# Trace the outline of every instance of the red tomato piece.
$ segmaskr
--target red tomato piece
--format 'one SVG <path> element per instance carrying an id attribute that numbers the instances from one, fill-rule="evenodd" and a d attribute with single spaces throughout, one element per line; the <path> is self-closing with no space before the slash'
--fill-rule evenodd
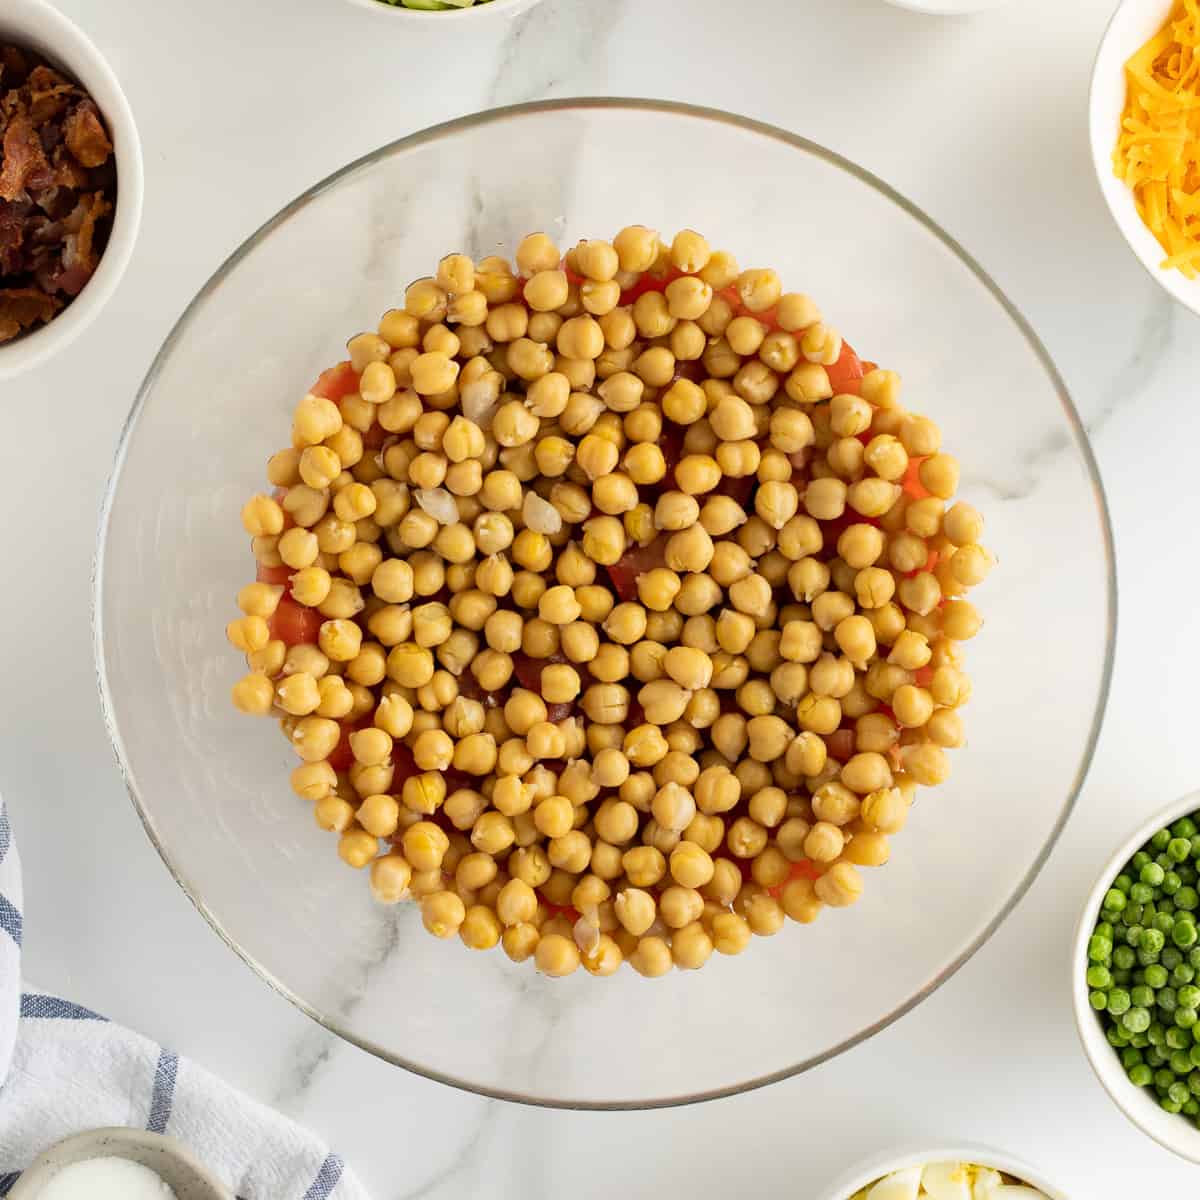
<path id="1" fill-rule="evenodd" d="M 932 495 L 921 482 L 919 475 L 919 469 L 925 458 L 918 456 L 910 459 L 908 467 L 902 481 L 902 486 L 905 493 L 914 499 L 921 499 Z"/>
<path id="2" fill-rule="evenodd" d="M 918 687 L 928 688 L 931 684 L 935 669 L 931 665 L 927 665 L 918 669 L 915 673 L 915 681 Z"/>
<path id="3" fill-rule="evenodd" d="M 834 394 L 848 393 L 858 395 L 860 388 L 859 386 L 864 373 L 863 364 L 849 344 L 843 340 L 842 352 L 838 360 L 826 369 Z"/>
<path id="4" fill-rule="evenodd" d="M 259 563 L 257 566 L 256 581 L 279 585 L 288 585 L 294 570 L 284 565 L 276 567 L 269 567 Z"/>
<path id="5" fill-rule="evenodd" d="M 321 373 L 311 389 L 311 394 L 339 402 L 347 395 L 357 392 L 359 385 L 359 375 L 347 360 Z"/>
<path id="6" fill-rule="evenodd" d="M 329 756 L 328 761 L 335 771 L 348 771 L 354 760 L 349 740 L 350 734 L 363 727 L 365 722 L 361 720 L 341 722 L 341 731 L 338 743 Z"/>
<path id="7" fill-rule="evenodd" d="M 282 640 L 287 646 L 316 643 L 321 625 L 324 619 L 318 611 L 299 604 L 286 592 L 281 598 L 279 604 L 269 622 L 270 635 L 274 639 Z"/>
<path id="8" fill-rule="evenodd" d="M 781 896 L 788 883 L 795 879 L 802 878 L 815 881 L 822 875 L 811 860 L 804 859 L 791 865 L 789 876 L 783 883 L 767 889 L 768 893 L 777 899 Z"/>
<path id="9" fill-rule="evenodd" d="M 634 303 L 639 296 L 648 292 L 664 292 L 667 285 L 675 279 L 681 277 L 683 273 L 672 266 L 664 275 L 656 276 L 649 274 L 645 274 L 631 287 L 622 292 L 620 299 L 620 305 L 628 305 Z"/>
<path id="10" fill-rule="evenodd" d="M 539 899 L 546 909 L 549 917 L 565 916 L 572 924 L 578 921 L 580 915 L 577 910 L 570 906 L 563 906 L 550 904 L 542 895 L 539 890 L 538 895 Z"/>
<path id="11" fill-rule="evenodd" d="M 636 582 L 639 577 L 652 569 L 664 565 L 665 546 L 667 539 L 665 535 L 661 535 L 645 547 L 635 546 L 628 549 L 617 562 L 607 568 L 613 587 L 622 601 L 636 600 L 637 596 Z"/>
<path id="12" fill-rule="evenodd" d="M 655 494 L 674 489 L 674 471 L 683 454 L 685 427 L 670 421 L 664 421 L 659 445 L 665 461 L 666 471 L 660 483 L 646 490 Z"/>

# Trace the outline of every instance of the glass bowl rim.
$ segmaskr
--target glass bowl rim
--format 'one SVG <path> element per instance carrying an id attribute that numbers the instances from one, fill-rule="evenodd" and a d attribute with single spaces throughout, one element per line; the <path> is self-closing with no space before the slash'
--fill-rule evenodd
<path id="1" fill-rule="evenodd" d="M 1114 667 L 1118 598 L 1113 533 L 1107 500 L 1091 444 L 1063 379 L 1032 326 L 978 261 L 919 207 L 873 173 L 840 154 L 784 128 L 714 108 L 672 101 L 619 97 L 577 97 L 525 103 L 484 110 L 422 129 L 372 150 L 312 185 L 256 229 L 223 261 L 181 313 L 149 367 L 122 428 L 101 507 L 92 577 L 92 626 L 95 666 L 103 717 L 123 781 L 143 827 L 173 879 L 223 942 L 273 989 L 324 1028 L 353 1045 L 421 1077 L 485 1097 L 542 1108 L 588 1111 L 630 1111 L 677 1107 L 746 1093 L 806 1072 L 873 1037 L 919 1005 L 952 977 L 991 937 L 1019 903 L 1043 868 L 1076 804 L 1091 765 L 1102 724 Z M 597 1101 L 536 1096 L 472 1082 L 415 1062 L 347 1029 L 338 1018 L 318 1011 L 241 947 L 174 864 L 138 791 L 117 722 L 104 660 L 103 596 L 107 532 L 125 458 L 140 416 L 162 368 L 186 332 L 195 312 L 254 249 L 301 209 L 350 176 L 394 154 L 435 142 L 447 135 L 523 116 L 574 111 L 621 111 L 705 120 L 762 137 L 816 158 L 851 175 L 916 221 L 960 261 L 1005 312 L 1038 360 L 1057 395 L 1077 451 L 1086 468 L 1100 521 L 1106 567 L 1106 639 L 1103 669 L 1087 737 L 1069 792 L 1047 841 L 999 911 L 971 943 L 912 996 L 872 1024 L 818 1054 L 752 1079 L 690 1094 L 659 1098 Z"/>

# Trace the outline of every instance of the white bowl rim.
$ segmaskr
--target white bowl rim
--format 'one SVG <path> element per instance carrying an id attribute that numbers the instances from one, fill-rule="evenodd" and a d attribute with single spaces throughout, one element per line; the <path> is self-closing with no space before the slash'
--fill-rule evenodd
<path id="1" fill-rule="evenodd" d="M 1165 1149 L 1193 1162 L 1200 1163 L 1200 1130 L 1181 1117 L 1161 1111 L 1143 1090 L 1129 1082 L 1115 1050 L 1103 1037 L 1098 1017 L 1090 1005 L 1085 976 L 1087 946 L 1100 913 L 1102 899 L 1123 867 L 1138 849 L 1156 832 L 1184 816 L 1200 810 L 1200 789 L 1176 799 L 1147 818 L 1119 846 L 1106 862 L 1089 893 L 1076 928 L 1070 960 L 1072 1000 L 1077 1034 L 1090 1066 L 1109 1097 L 1131 1123 Z M 1142 1111 L 1157 1113 L 1163 1129 L 1151 1128 L 1139 1115 Z M 1180 1136 L 1173 1136 L 1176 1125 Z"/>
<path id="2" fill-rule="evenodd" d="M 145 1157 L 160 1157 L 193 1178 L 208 1194 L 211 1200 L 233 1200 L 232 1194 L 207 1166 L 200 1161 L 186 1144 L 171 1136 L 127 1127 L 102 1127 L 80 1132 L 57 1141 L 42 1151 L 21 1173 L 10 1194 L 13 1200 L 36 1200 L 44 1185 L 63 1167 L 79 1162 L 105 1157 L 117 1157 L 147 1165 Z"/>
<path id="3" fill-rule="evenodd" d="M 119 81 L 98 47 L 72 20 L 43 0 L 6 0 L 0 15 L 0 31 L 8 29 L 17 41 L 23 36 L 46 43 L 50 57 L 59 58 L 97 103 L 113 136 L 117 175 L 117 199 L 111 231 L 96 271 L 76 298 L 47 324 L 0 346 L 0 380 L 10 378 L 45 361 L 73 341 L 100 313 L 118 286 L 131 257 L 141 222 L 144 183 L 141 144 L 133 114 Z"/>
<path id="4" fill-rule="evenodd" d="M 837 1179 L 831 1189 L 820 1194 L 820 1200 L 850 1200 L 859 1191 L 893 1172 L 914 1166 L 945 1162 L 960 1162 L 988 1167 L 1013 1175 L 1044 1193 L 1051 1200 L 1069 1200 L 1068 1194 L 1047 1182 L 1037 1169 L 1015 1156 L 987 1145 L 970 1143 L 949 1147 L 930 1147 L 914 1143 L 911 1149 L 894 1150 L 877 1156 L 858 1166 Z"/>
<path id="5" fill-rule="evenodd" d="M 407 19 L 436 24 L 471 19 L 473 13 L 477 21 L 498 16 L 514 17 L 524 10 L 542 1 L 540 0 L 490 0 L 485 5 L 477 2 L 469 7 L 453 10 L 426 10 L 410 9 L 398 4 L 394 5 L 378 0 L 346 0 L 350 5 L 363 10 L 381 10 L 392 19 Z"/>
<path id="6" fill-rule="evenodd" d="M 1101 128 L 1098 113 L 1101 102 L 1101 71 L 1111 65 L 1124 74 L 1124 64 L 1136 46 L 1123 49 L 1115 63 L 1109 64 L 1108 59 L 1118 53 L 1114 48 L 1118 33 L 1122 32 L 1122 20 L 1135 6 L 1148 11 L 1161 8 L 1163 22 L 1173 8 L 1173 0 L 1120 0 L 1108 21 L 1094 57 L 1088 93 L 1088 137 L 1093 167 L 1099 189 L 1114 223 L 1132 254 L 1148 275 L 1179 303 L 1200 316 L 1200 279 L 1190 280 L 1178 270 L 1161 268 L 1160 264 L 1166 253 L 1137 213 L 1130 189 L 1112 174 L 1112 153 L 1116 130 Z"/>
<path id="7" fill-rule="evenodd" d="M 100 511 L 92 579 L 93 652 L 103 718 L 126 789 L 147 834 L 171 876 L 224 943 L 275 990 L 325 1029 L 375 1056 L 419 1075 L 477 1095 L 536 1107 L 594 1111 L 626 1111 L 684 1106 L 752 1091 L 808 1071 L 881 1032 L 930 997 L 985 945 L 1022 899 L 1047 862 L 1075 806 L 1092 763 L 1111 686 L 1118 618 L 1118 595 L 1114 543 L 1110 511 L 1095 456 L 1064 379 L 1032 326 L 977 260 L 923 210 L 876 175 L 835 151 L 780 127 L 715 108 L 665 100 L 612 96 L 564 98 L 499 107 L 443 122 L 374 149 L 309 187 L 248 236 L 218 267 L 185 308 L 160 347 L 141 384 L 121 432 Z M 403 1057 L 345 1028 L 336 1015 L 321 1013 L 238 945 L 193 886 L 180 873 L 160 839 L 131 772 L 116 715 L 105 666 L 103 610 L 106 533 L 131 437 L 161 368 L 186 331 L 194 312 L 217 290 L 225 278 L 259 243 L 298 211 L 344 179 L 389 154 L 417 147 L 459 130 L 511 118 L 546 113 L 594 110 L 648 113 L 713 121 L 767 138 L 836 166 L 891 201 L 951 252 L 976 278 L 1010 319 L 1040 363 L 1056 393 L 1093 489 L 1106 563 L 1106 632 L 1104 662 L 1088 733 L 1081 748 L 1078 769 L 1051 834 L 1001 909 L 966 949 L 904 1003 L 864 1029 L 818 1055 L 749 1080 L 699 1093 L 648 1100 L 589 1101 L 529 1096 L 516 1091 L 469 1082 Z"/>
<path id="8" fill-rule="evenodd" d="M 977 14 L 997 8 L 1010 0 L 885 0 L 889 5 L 927 16 L 967 16 Z"/>

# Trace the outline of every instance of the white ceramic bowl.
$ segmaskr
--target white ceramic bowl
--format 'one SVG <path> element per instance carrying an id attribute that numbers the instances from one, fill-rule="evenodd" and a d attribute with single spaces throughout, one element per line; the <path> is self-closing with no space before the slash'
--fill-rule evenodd
<path id="1" fill-rule="evenodd" d="M 1173 298 L 1200 315 L 1200 279 L 1189 280 L 1180 271 L 1160 266 L 1167 254 L 1138 214 L 1131 189 L 1113 174 L 1112 157 L 1126 96 L 1124 63 L 1162 27 L 1172 9 L 1172 0 L 1124 0 L 1118 6 L 1101 41 L 1093 69 L 1089 103 L 1089 135 L 1093 161 L 1100 188 L 1117 227 L 1145 269 Z"/>
<path id="2" fill-rule="evenodd" d="M 965 15 L 998 7 L 1008 0 L 885 0 L 886 3 L 915 12 L 931 15 Z"/>
<path id="3" fill-rule="evenodd" d="M 517 16 L 542 0 L 492 0 L 484 4 L 477 3 L 467 8 L 456 10 L 424 11 L 383 3 L 378 0 L 346 0 L 356 8 L 371 10 L 396 23 L 399 28 L 414 32 L 421 31 L 432 32 L 443 26 L 461 34 L 465 27 L 474 28 L 490 22 L 496 24 Z"/>
<path id="4" fill-rule="evenodd" d="M 1163 1111 L 1150 1091 L 1131 1084 L 1117 1053 L 1106 1039 L 1100 1017 L 1091 1009 L 1085 975 L 1088 942 L 1098 919 L 1103 897 L 1130 858 L 1158 830 L 1200 809 L 1200 790 L 1182 797 L 1144 821 L 1117 849 L 1102 869 L 1086 901 L 1075 935 L 1070 963 L 1073 1006 L 1077 1028 L 1087 1057 L 1095 1073 L 1110 1097 L 1127 1118 L 1162 1146 L 1189 1160 L 1200 1163 L 1200 1130 L 1185 1117 Z"/>
<path id="5" fill-rule="evenodd" d="M 139 1130 L 113 1127 L 97 1129 L 78 1134 L 56 1143 L 41 1154 L 22 1174 L 10 1193 L 10 1200 L 37 1200 L 54 1177 L 64 1169 L 79 1162 L 106 1157 L 127 1159 L 151 1169 L 165 1181 L 179 1200 L 233 1200 L 231 1193 L 182 1143 L 171 1137 Z"/>
<path id="6" fill-rule="evenodd" d="M 856 1167 L 838 1180 L 832 1188 L 821 1193 L 820 1200 L 850 1200 L 857 1192 L 892 1172 L 919 1165 L 938 1162 L 965 1162 L 989 1167 L 1012 1175 L 1040 1190 L 1051 1200 L 1070 1200 L 1067 1193 L 1047 1182 L 1034 1168 L 1006 1153 L 979 1144 L 953 1147 L 922 1147 L 900 1152 L 895 1151 Z"/>
<path id="7" fill-rule="evenodd" d="M 2 0 L 0 7 L 0 41 L 9 41 L 35 50 L 77 80 L 98 105 L 113 139 L 117 172 L 117 200 L 110 237 L 95 273 L 77 297 L 49 323 L 0 346 L 0 380 L 12 377 L 42 361 L 66 346 L 94 319 L 112 295 L 128 263 L 140 224 L 143 195 L 143 167 L 140 143 L 131 110 L 116 77 L 97 48 L 75 24 L 43 0 Z"/>

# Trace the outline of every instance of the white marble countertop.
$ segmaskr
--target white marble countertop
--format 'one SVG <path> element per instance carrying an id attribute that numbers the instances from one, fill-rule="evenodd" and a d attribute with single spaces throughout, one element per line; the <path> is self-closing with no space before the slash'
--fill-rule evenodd
<path id="1" fill-rule="evenodd" d="M 1194 1194 L 1197 1173 L 1128 1126 L 1091 1076 L 1072 1029 L 1065 961 L 1077 908 L 1096 866 L 1139 817 L 1196 784 L 1193 656 L 1200 624 L 1190 600 L 1200 580 L 1189 545 L 1197 478 L 1189 446 L 1200 443 L 1200 322 L 1172 304 L 1140 270 L 1110 223 L 1095 186 L 1085 138 L 1087 73 L 1112 0 L 1021 1 L 975 19 L 924 19 L 871 0 L 765 0 L 737 7 L 721 0 L 550 0 L 494 36 L 408 38 L 337 0 L 59 1 L 108 53 L 139 119 L 147 165 L 146 219 L 130 271 L 109 309 L 64 357 L 4 387 L 0 538 L 12 553 L 0 599 L 4 678 L 0 693 L 0 781 L 23 846 L 28 978 L 144 1031 L 317 1129 L 352 1162 L 378 1199 L 591 1194 L 725 1196 L 752 1181 L 756 1192 L 809 1197 L 848 1163 L 896 1142 L 991 1142 L 1034 1162 L 1079 1200 L 1118 1200 L 1156 1185 Z M 1088 785 L 1060 845 L 1031 893 L 979 955 L 926 1004 L 866 1044 L 809 1074 L 750 1095 L 684 1109 L 634 1114 L 554 1113 L 483 1100 L 404 1074 L 325 1034 L 238 963 L 171 881 L 127 801 L 99 714 L 88 621 L 95 519 L 119 431 L 139 381 L 171 323 L 212 270 L 240 240 L 308 184 L 379 144 L 434 122 L 497 104 L 583 94 L 666 97 L 725 108 L 796 130 L 856 160 L 907 194 L 969 248 L 1030 319 L 1060 366 L 1091 433 L 1111 502 L 1118 547 L 1123 612 L 1113 695 Z"/>

